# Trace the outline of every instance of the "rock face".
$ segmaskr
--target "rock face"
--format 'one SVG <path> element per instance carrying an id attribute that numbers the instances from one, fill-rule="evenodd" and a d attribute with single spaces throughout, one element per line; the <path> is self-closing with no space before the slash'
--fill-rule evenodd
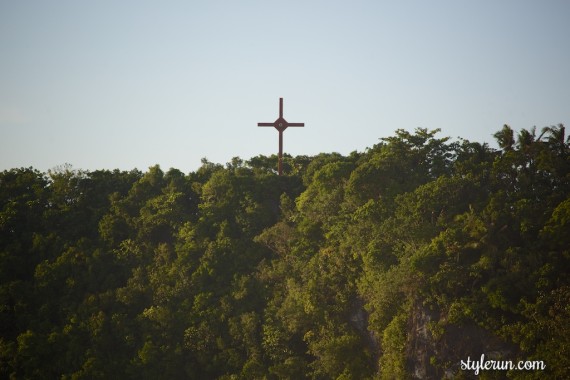
<path id="1" fill-rule="evenodd" d="M 478 361 L 482 354 L 487 358 L 495 360 L 510 360 L 518 354 L 516 347 L 491 334 L 483 328 L 473 323 L 457 324 L 446 324 L 436 335 L 433 331 L 436 322 L 441 321 L 437 314 L 421 306 L 416 306 L 410 321 L 410 339 L 407 364 L 408 370 L 412 377 L 417 379 L 444 378 L 456 378 L 461 371 L 462 378 L 478 378 L 471 372 L 461 370 L 461 360 L 465 361 L 469 358 Z"/>
<path id="2" fill-rule="evenodd" d="M 406 355 L 406 372 L 414 379 L 450 379 L 461 378 L 465 379 L 478 378 L 472 371 L 461 370 L 461 361 L 479 361 L 483 353 L 488 360 L 511 360 L 517 356 L 518 352 L 517 347 L 502 340 L 485 329 L 471 322 L 460 324 L 445 323 L 444 319 L 437 313 L 421 305 L 417 305 L 413 308 L 409 319 L 407 332 L 408 340 Z M 353 307 L 349 319 L 352 326 L 359 331 L 369 349 L 373 354 L 373 360 L 377 364 L 382 354 L 381 345 L 377 336 L 374 332 L 369 330 L 368 319 L 369 315 L 363 306 L 363 302 L 357 301 Z"/>
<path id="3" fill-rule="evenodd" d="M 350 315 L 349 323 L 359 332 L 372 355 L 372 359 L 375 366 L 378 363 L 380 354 L 380 346 L 378 340 L 373 331 L 370 330 L 368 323 L 369 313 L 365 310 L 363 300 L 358 299 L 353 306 Z M 374 368 L 377 372 L 377 367 Z"/>
<path id="4" fill-rule="evenodd" d="M 354 307 L 350 316 L 350 321 L 351 325 L 357 329 L 361 333 L 369 347 L 370 351 L 377 354 L 379 351 L 379 345 L 377 340 L 373 332 L 368 329 L 368 315 L 367 311 L 363 308 L 363 302 L 359 300 L 355 308 Z"/>
<path id="5" fill-rule="evenodd" d="M 411 341 L 409 346 L 407 363 L 409 371 L 414 378 L 422 379 L 435 377 L 439 375 L 441 378 L 441 373 L 430 363 L 430 359 L 436 355 L 436 345 L 428 326 L 437 316 L 430 312 L 426 308 L 420 307 L 415 307 L 411 320 L 410 327 L 410 331 Z"/>

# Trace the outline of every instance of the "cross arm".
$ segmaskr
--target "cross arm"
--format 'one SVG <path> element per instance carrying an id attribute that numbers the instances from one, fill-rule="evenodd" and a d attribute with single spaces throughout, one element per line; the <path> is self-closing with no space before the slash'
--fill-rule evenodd
<path id="1" fill-rule="evenodd" d="M 273 127 L 274 125 L 274 123 L 258 123 L 258 127 Z"/>
<path id="2" fill-rule="evenodd" d="M 288 123 L 288 127 L 304 127 L 304 123 Z"/>

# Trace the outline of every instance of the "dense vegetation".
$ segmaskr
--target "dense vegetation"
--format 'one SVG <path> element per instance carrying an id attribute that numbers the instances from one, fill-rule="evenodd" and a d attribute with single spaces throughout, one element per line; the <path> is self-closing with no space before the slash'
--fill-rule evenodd
<path id="1" fill-rule="evenodd" d="M 441 378 L 446 375 L 467 378 L 473 375 L 458 368 L 460 361 L 485 354 L 500 360 L 544 360 L 545 371 L 480 372 L 483 378 L 570 378 L 570 144 L 562 125 L 545 128 L 538 137 L 535 129 L 515 133 L 508 125 L 495 134 L 500 150 L 478 143 L 437 137 L 438 131 L 419 129 L 412 133 L 400 130 L 362 153 L 286 157 L 285 176 L 275 175 L 276 157 L 259 156 L 245 162 L 237 158 L 224 167 L 204 160 L 200 169 L 187 175 L 173 168 L 164 173 L 157 165 L 146 171 L 78 171 L 64 166 L 44 174 L 32 169 L 13 169 L 0 174 L 0 377 L 19 379 L 281 379 Z"/>

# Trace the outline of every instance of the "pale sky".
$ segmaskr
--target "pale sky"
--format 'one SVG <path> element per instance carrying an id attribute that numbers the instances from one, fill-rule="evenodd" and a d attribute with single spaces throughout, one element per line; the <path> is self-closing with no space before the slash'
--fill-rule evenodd
<path id="1" fill-rule="evenodd" d="M 305 128 L 289 128 L 284 135 L 284 152 L 294 155 L 362 151 L 399 129 L 442 128 L 440 136 L 461 137 L 494 145 L 492 135 L 506 123 L 516 130 L 562 123 L 570 127 L 570 1 L 483 0 L 479 1 L 136 1 L 0 1 L 0 170 L 31 166 L 43 171 L 68 162 L 76 169 L 146 169 L 158 163 L 164 171 L 172 167 L 188 172 L 198 169 L 201 157 L 223 165 L 237 155 L 246 160 L 259 154 L 270 155 L 277 152 L 279 134 L 272 128 L 257 128 L 257 122 L 272 122 L 278 117 L 278 97 L 284 97 L 284 118 L 290 122 L 305 122 Z"/>

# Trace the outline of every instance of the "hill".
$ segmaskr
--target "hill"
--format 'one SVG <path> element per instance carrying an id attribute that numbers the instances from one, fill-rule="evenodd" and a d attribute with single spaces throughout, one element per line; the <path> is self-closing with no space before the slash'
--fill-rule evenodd
<path id="1" fill-rule="evenodd" d="M 84 171 L 63 167 L 44 174 L 30 167 L 0 172 L 0 377 L 23 379 L 210 379 L 261 379 L 472 378 L 477 371 L 481 378 L 570 378 L 570 145 L 562 125 L 545 128 L 538 137 L 534 129 L 515 133 L 508 125 L 495 134 L 500 150 L 475 142 L 439 138 L 437 130 L 398 131 L 362 153 L 285 157 L 284 176 L 276 176 L 276 157 L 258 156 L 246 161 L 236 158 L 224 167 L 204 160 L 200 169 L 188 174 L 155 166 L 146 171 Z M 532 370 L 479 368 L 467 366 L 467 360 L 479 362 L 482 354 L 486 361 L 543 364 Z"/>

